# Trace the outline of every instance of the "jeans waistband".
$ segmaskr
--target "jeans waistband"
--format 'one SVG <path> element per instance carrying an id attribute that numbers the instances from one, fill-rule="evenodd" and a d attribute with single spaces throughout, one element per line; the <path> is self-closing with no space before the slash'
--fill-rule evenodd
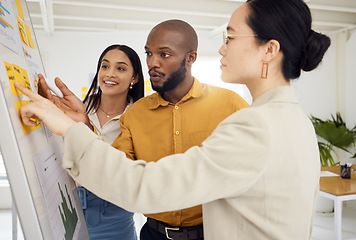
<path id="1" fill-rule="evenodd" d="M 89 204 L 89 206 L 98 206 L 102 205 L 106 207 L 108 204 L 108 202 L 98 197 L 94 194 L 83 187 L 77 187 L 77 190 L 79 197 L 80 202 L 83 210 L 87 208 Z"/>

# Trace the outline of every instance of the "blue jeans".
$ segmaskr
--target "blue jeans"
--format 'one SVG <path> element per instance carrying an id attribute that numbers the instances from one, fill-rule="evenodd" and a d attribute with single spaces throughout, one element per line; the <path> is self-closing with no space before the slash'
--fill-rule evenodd
<path id="1" fill-rule="evenodd" d="M 86 189 L 82 187 L 78 187 L 77 189 L 79 196 L 90 237 L 91 240 L 137 240 L 137 237 L 133 217 L 133 213 L 125 210 L 117 206 L 98 197 Z"/>

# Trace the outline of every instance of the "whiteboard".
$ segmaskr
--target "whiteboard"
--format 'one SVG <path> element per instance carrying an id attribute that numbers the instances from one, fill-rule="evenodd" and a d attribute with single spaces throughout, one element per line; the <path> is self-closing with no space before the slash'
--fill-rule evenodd
<path id="1" fill-rule="evenodd" d="M 24 125 L 20 119 L 19 114 L 20 107 L 30 103 L 29 99 L 16 90 L 12 85 L 15 81 L 32 90 L 37 92 L 37 73 L 44 73 L 43 65 L 29 15 L 26 0 L 0 0 L 0 123 L 1 129 L 0 146 L 12 193 L 25 239 L 58 239 L 62 240 L 77 239 L 89 239 L 88 233 L 83 214 L 74 182 L 61 167 L 63 138 L 55 135 L 41 122 L 37 122 L 37 127 L 29 127 Z"/>

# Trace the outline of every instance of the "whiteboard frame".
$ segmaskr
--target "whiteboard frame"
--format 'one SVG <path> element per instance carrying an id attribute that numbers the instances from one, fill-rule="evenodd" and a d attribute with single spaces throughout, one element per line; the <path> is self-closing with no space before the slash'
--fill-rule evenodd
<path id="1" fill-rule="evenodd" d="M 19 217 L 24 236 L 28 239 L 43 239 L 40 225 L 38 219 L 33 199 L 31 194 L 30 187 L 27 180 L 25 171 L 22 163 L 22 159 L 15 134 L 13 126 L 6 103 L 4 93 L 2 88 L 2 84 L 0 84 L 0 109 L 6 110 L 0 114 L 1 137 L 0 140 L 0 148 L 7 173 L 18 173 L 16 174 L 7 174 L 11 191 Z M 18 204 L 20 200 L 22 204 Z"/>

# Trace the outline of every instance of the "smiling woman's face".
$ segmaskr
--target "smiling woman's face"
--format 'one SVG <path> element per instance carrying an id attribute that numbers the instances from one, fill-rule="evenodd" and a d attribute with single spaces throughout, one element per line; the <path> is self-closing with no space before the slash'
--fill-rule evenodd
<path id="1" fill-rule="evenodd" d="M 122 51 L 117 49 L 113 49 L 106 53 L 103 57 L 98 74 L 99 86 L 102 91 L 102 93 L 106 95 L 127 94 L 130 84 L 133 80 L 133 68 L 131 63 L 129 59 L 126 54 Z"/>

